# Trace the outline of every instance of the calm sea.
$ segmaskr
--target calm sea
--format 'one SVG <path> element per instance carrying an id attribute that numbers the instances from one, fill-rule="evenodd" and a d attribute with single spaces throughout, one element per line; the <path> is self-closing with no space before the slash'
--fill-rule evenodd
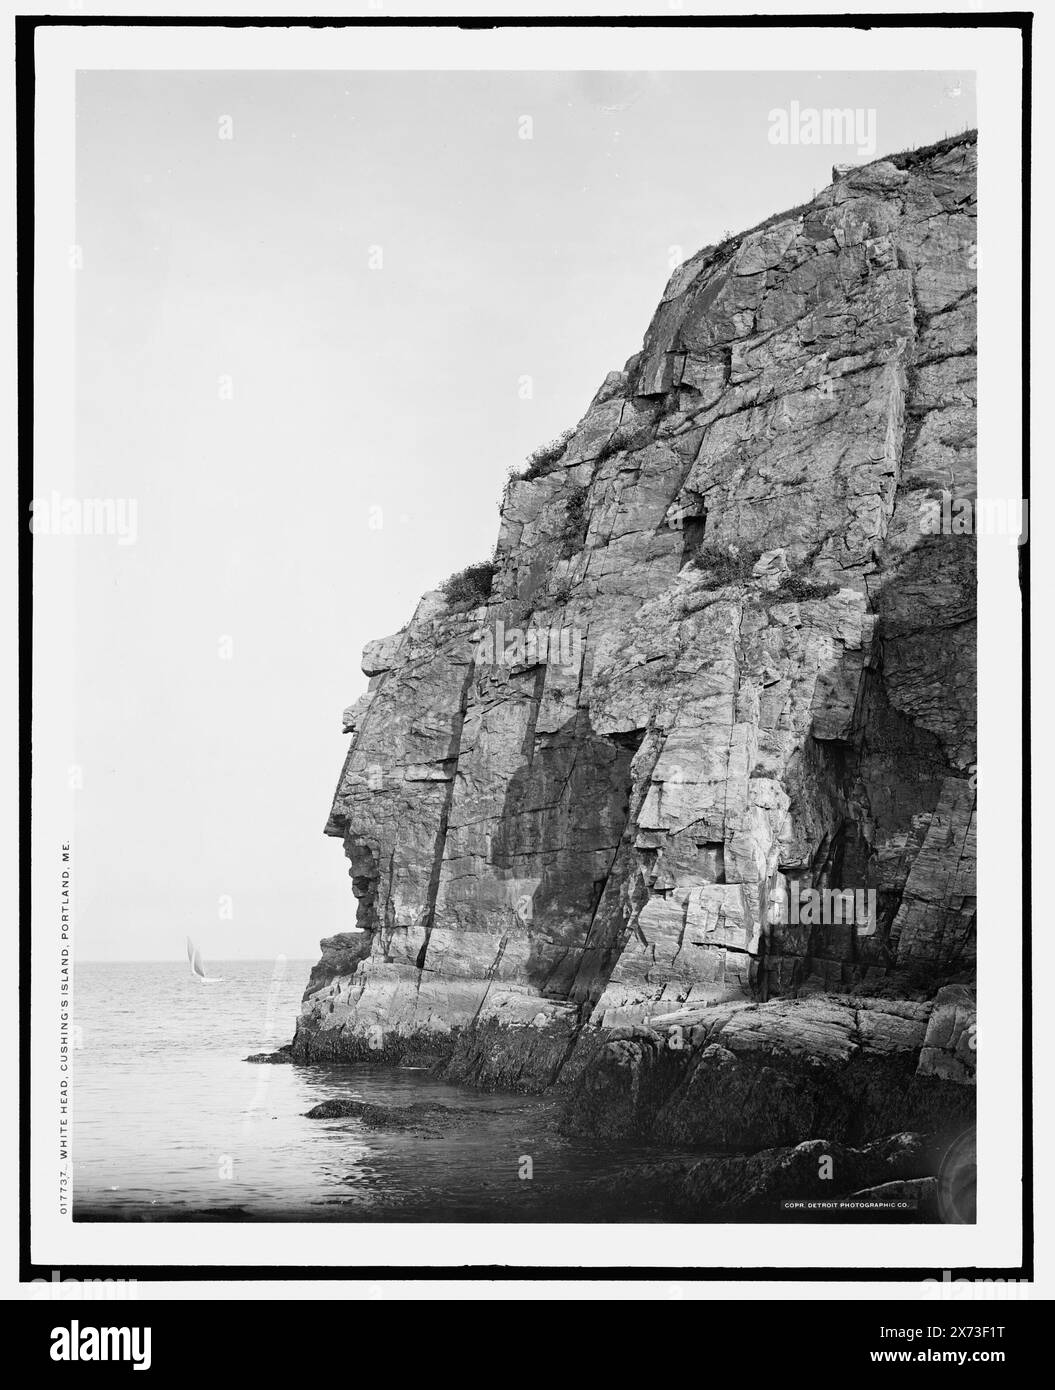
<path id="1" fill-rule="evenodd" d="M 78 1028 L 73 1075 L 74 1218 L 104 1220 L 582 1221 L 662 1218 L 659 1211 L 630 1211 L 606 1195 L 606 1178 L 660 1155 L 640 1146 L 565 1139 L 554 1132 L 555 1103 L 549 1099 L 480 1092 L 436 1080 L 427 1071 L 388 1066 L 302 1067 L 246 1064 L 245 1056 L 289 1042 L 311 965 L 309 961 L 208 962 L 222 983 L 201 986 L 183 963 L 81 963 L 76 967 L 74 1021 Z M 367 1126 L 360 1119 L 308 1120 L 306 1110 L 336 1096 L 394 1107 L 425 1101 L 451 1108 L 439 1124 L 420 1132 Z"/>

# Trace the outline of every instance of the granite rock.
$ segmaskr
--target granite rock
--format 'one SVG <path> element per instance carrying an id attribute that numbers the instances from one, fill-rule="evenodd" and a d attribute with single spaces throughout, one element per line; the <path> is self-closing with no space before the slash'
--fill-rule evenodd
<path id="1" fill-rule="evenodd" d="M 973 497 L 975 470 L 975 137 L 965 134 L 921 155 L 845 170 L 808 205 L 690 258 L 673 273 L 638 354 L 606 378 L 560 454 L 505 489 L 490 596 L 469 608 L 429 592 L 402 631 L 366 647 L 367 690 L 344 714 L 352 738 L 325 831 L 343 842 L 357 905 L 355 931 L 328 939 L 308 985 L 293 1047 L 298 1061 L 445 1055 L 459 1077 L 481 1085 L 607 1088 L 612 1109 L 602 1128 L 700 1136 L 703 1111 L 688 1099 L 706 1081 L 730 1100 L 757 1087 L 739 1130 L 761 1143 L 821 1132 L 859 1136 L 912 1114 L 935 1089 L 962 1096 L 973 1058 L 964 999 L 933 995 L 951 979 L 970 978 L 974 948 L 974 538 L 930 533 L 921 519 L 944 488 Z M 873 921 L 795 921 L 788 906 L 803 890 L 873 892 Z M 659 1017 L 706 1040 L 674 1057 L 655 1031 Z M 863 1067 L 883 1073 L 867 1117 L 850 1104 Z M 804 1081 L 821 1072 L 844 1078 L 828 1110 Z M 767 1085 L 788 1100 L 763 1112 Z"/>
<path id="2" fill-rule="evenodd" d="M 918 1134 L 900 1133 L 857 1149 L 827 1138 L 812 1139 L 793 1146 L 764 1149 L 750 1155 L 709 1155 L 698 1158 L 671 1158 L 631 1168 L 615 1181 L 621 1201 L 630 1209 L 645 1216 L 653 1205 L 668 1218 L 770 1221 L 789 1218 L 783 1202 L 814 1203 L 813 1209 L 793 1211 L 790 1217 L 813 1225 L 829 1214 L 823 1205 L 839 1200 L 910 1201 L 918 1220 L 936 1220 L 936 1205 L 931 1194 L 920 1201 L 920 1187 L 933 1183 L 937 1156 L 932 1145 Z M 854 1220 L 875 1218 L 875 1214 L 854 1213 Z M 612 1182 L 606 1181 L 609 1197 Z"/>

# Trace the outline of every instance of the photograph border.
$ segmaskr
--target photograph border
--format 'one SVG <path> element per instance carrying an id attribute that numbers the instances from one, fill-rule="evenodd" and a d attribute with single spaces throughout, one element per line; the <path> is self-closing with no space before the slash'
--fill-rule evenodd
<path id="1" fill-rule="evenodd" d="M 16 121 L 18 430 L 19 930 L 19 1280 L 47 1279 L 52 1269 L 31 1259 L 30 1141 L 32 936 L 31 932 L 33 591 L 33 537 L 26 522 L 34 488 L 34 416 L 35 40 L 37 29 L 62 28 L 454 28 L 482 30 L 505 28 L 774 28 L 881 29 L 946 28 L 1019 30 L 1022 47 L 1021 155 L 1022 499 L 1029 499 L 1032 41 L 1032 13 L 1011 11 L 974 13 L 619 16 L 403 16 L 397 17 L 48 15 L 15 17 Z M 136 1265 L 95 1263 L 63 1266 L 63 1276 L 78 1280 L 120 1277 L 141 1281 L 396 1280 L 524 1280 L 829 1281 L 910 1281 L 936 1277 L 934 1267 L 708 1267 L 462 1265 L 458 1266 Z M 1034 1256 L 1031 880 L 1030 559 L 1028 536 L 1018 548 L 1022 617 L 1022 990 L 1022 1264 L 1010 1267 L 952 1269 L 950 1277 L 974 1280 L 1033 1280 Z"/>

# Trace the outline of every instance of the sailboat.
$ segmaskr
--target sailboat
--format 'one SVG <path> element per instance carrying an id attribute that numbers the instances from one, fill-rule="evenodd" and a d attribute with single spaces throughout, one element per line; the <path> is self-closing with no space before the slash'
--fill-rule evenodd
<path id="1" fill-rule="evenodd" d="M 186 942 L 188 959 L 191 965 L 192 975 L 203 984 L 222 982 L 222 977 L 210 977 L 206 975 L 204 966 L 200 951 L 188 936 Z"/>

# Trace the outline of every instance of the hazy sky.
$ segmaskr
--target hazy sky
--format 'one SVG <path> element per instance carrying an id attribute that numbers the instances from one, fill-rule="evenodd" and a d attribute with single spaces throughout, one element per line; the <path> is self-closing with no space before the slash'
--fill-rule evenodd
<path id="1" fill-rule="evenodd" d="M 808 199 L 855 149 L 769 143 L 770 110 L 791 105 L 875 110 L 878 155 L 929 142 L 976 123 L 972 74 L 85 73 L 78 76 L 77 203 L 79 244 L 77 485 L 80 496 L 136 499 L 136 544 L 84 537 L 78 545 L 77 746 L 86 781 L 78 799 L 79 958 L 177 958 L 189 932 L 209 959 L 315 955 L 319 938 L 353 926 L 355 905 L 340 843 L 320 834 L 346 750 L 340 712 L 366 687 L 358 663 L 364 642 L 402 627 L 422 592 L 493 549 L 503 479 L 532 448 L 578 420 L 604 375 L 636 351 L 676 257 Z"/>

